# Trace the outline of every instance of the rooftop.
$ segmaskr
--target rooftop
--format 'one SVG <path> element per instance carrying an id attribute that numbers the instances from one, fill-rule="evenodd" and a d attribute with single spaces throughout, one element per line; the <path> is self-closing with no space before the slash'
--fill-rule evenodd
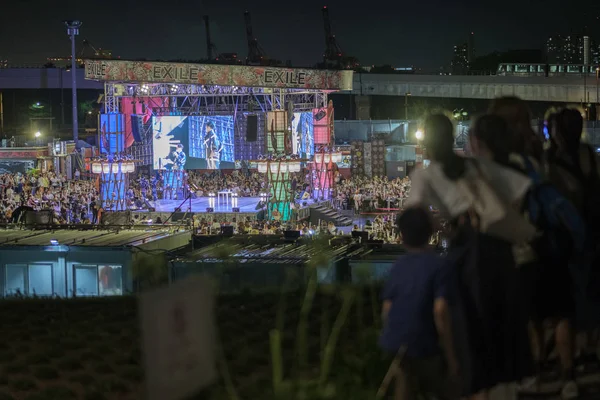
<path id="1" fill-rule="evenodd" d="M 309 239 L 299 240 L 294 242 L 285 240 L 276 236 L 262 236 L 235 237 L 229 240 L 225 240 L 213 245 L 202 248 L 186 255 L 179 261 L 204 262 L 220 262 L 227 257 L 231 257 L 238 263 L 255 263 L 302 264 L 324 251 L 322 244 L 315 244 Z M 331 260 L 346 256 L 354 250 L 356 246 L 351 240 L 338 240 L 331 241 L 327 247 Z"/>
<path id="2" fill-rule="evenodd" d="M 68 246 L 95 247 L 116 247 L 137 246 L 168 237 L 172 235 L 174 231 L 165 229 L 141 230 L 122 230 L 118 231 L 98 230 L 74 230 L 70 229 L 42 230 L 0 229 L 0 247 L 29 246 L 48 246 L 52 244 L 58 244 Z"/>

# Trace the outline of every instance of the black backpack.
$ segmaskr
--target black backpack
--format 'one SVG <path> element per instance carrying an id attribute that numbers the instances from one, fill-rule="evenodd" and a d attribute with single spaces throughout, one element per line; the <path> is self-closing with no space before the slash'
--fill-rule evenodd
<path id="1" fill-rule="evenodd" d="M 583 203 L 582 216 L 586 225 L 586 231 L 589 239 L 596 243 L 600 243 L 600 177 L 598 173 L 598 169 L 596 155 L 590 146 L 585 146 L 585 150 L 588 154 L 590 161 L 590 173 L 586 176 L 581 167 L 581 161 L 575 166 L 560 160 L 556 163 L 570 173 L 581 183 L 583 191 L 584 199 Z"/>

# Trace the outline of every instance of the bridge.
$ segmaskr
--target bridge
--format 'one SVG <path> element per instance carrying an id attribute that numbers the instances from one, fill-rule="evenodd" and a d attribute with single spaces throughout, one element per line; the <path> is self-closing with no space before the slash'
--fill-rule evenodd
<path id="1" fill-rule="evenodd" d="M 381 95 L 390 96 L 404 96 L 408 94 L 417 97 L 450 98 L 490 99 L 505 95 L 514 95 L 529 101 L 538 101 L 580 103 L 584 100 L 584 92 L 588 101 L 595 103 L 599 102 L 598 80 L 594 74 L 585 78 L 583 74 L 563 75 L 551 75 L 547 77 L 542 74 L 491 75 L 483 76 L 416 75 L 355 73 L 353 90 L 345 93 L 361 96 Z M 71 87 L 71 71 L 58 68 L 0 68 L 0 89 L 67 89 Z M 84 79 L 84 69 L 76 69 L 78 88 L 103 90 L 103 83 Z"/>

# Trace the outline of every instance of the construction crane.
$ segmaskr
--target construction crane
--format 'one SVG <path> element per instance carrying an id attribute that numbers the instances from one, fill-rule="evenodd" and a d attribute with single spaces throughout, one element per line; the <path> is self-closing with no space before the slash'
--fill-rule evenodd
<path id="1" fill-rule="evenodd" d="M 358 67 L 358 60 L 353 57 L 345 57 L 337 41 L 335 36 L 332 32 L 328 8 L 325 5 L 322 9 L 323 20 L 324 24 L 325 42 L 325 51 L 323 55 L 323 68 L 332 67 L 350 69 Z"/>
<path id="2" fill-rule="evenodd" d="M 343 56 L 343 54 L 334 34 L 332 32 L 328 9 L 326 5 L 322 9 L 323 20 L 324 24 L 325 38 L 325 45 L 324 62 L 327 64 L 335 63 L 336 64 L 341 64 L 341 60 Z"/>
<path id="3" fill-rule="evenodd" d="M 259 44 L 257 39 L 254 37 L 253 32 L 251 20 L 250 12 L 246 11 L 244 14 L 246 28 L 246 32 L 248 48 L 248 55 L 246 61 L 247 65 L 263 65 L 267 62 L 267 58 L 265 53 Z"/>
<path id="4" fill-rule="evenodd" d="M 82 45 L 76 55 L 77 62 L 82 63 L 84 59 L 112 59 L 112 51 L 99 48 L 96 48 L 89 40 L 85 39 L 82 41 Z M 52 57 L 47 59 L 49 63 L 64 62 L 70 62 L 71 56 L 66 57 Z M 91 52 L 86 52 L 87 50 L 91 50 Z"/>
<path id="5" fill-rule="evenodd" d="M 211 34 L 209 21 L 209 17 L 208 15 L 204 15 L 203 17 L 205 25 L 206 35 L 206 42 L 207 60 L 213 60 L 216 55 L 217 57 L 217 51 L 216 47 L 212 41 L 211 38 Z"/>

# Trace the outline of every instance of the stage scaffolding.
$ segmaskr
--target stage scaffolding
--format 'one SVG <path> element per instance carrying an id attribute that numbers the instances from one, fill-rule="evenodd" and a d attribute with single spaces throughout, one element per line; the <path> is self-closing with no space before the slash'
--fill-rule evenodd
<path id="1" fill-rule="evenodd" d="M 151 84 L 111 82 L 106 81 L 104 85 L 105 112 L 109 114 L 122 112 L 120 105 L 122 99 L 153 99 L 152 105 L 147 106 L 152 116 L 177 115 L 187 116 L 204 115 L 233 115 L 236 124 L 235 137 L 236 159 L 247 160 L 266 152 L 264 138 L 259 135 L 258 143 L 246 142 L 246 131 L 245 116 L 253 114 L 258 116 L 258 132 L 265 132 L 266 128 L 264 114 L 272 111 L 293 109 L 294 112 L 304 112 L 327 107 L 328 101 L 328 91 L 312 89 L 276 88 L 264 88 L 208 85 L 155 83 Z M 129 154 L 143 165 L 152 165 L 152 123 L 147 121 L 140 133 L 142 141 L 134 143 L 128 150 Z"/>

